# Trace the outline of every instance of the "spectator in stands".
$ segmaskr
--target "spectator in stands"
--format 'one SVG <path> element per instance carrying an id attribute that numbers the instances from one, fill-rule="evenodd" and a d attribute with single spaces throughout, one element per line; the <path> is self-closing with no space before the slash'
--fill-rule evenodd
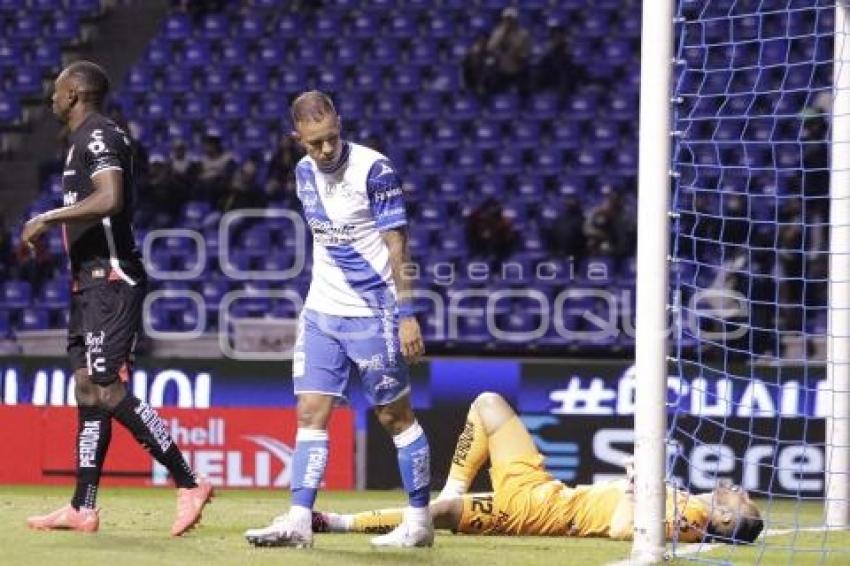
<path id="1" fill-rule="evenodd" d="M 199 172 L 199 164 L 196 156 L 188 152 L 185 141 L 179 138 L 175 138 L 172 142 L 172 146 L 169 156 L 169 160 L 171 168 L 175 175 L 180 178 L 183 182 L 190 186 L 194 183 L 198 176 Z"/>
<path id="2" fill-rule="evenodd" d="M 487 259 L 493 264 L 498 264 L 511 254 L 517 242 L 517 235 L 510 220 L 503 215 L 502 207 L 496 199 L 488 198 L 475 210 L 471 213 L 467 220 L 466 235 L 472 254 Z"/>
<path id="3" fill-rule="evenodd" d="M 621 195 L 609 188 L 609 194 L 601 203 L 588 214 L 584 224 L 584 233 L 587 239 L 587 247 L 589 255 L 604 255 L 618 257 L 625 257 L 630 255 L 634 252 L 636 231 L 634 215 L 623 204 Z"/>
<path id="4" fill-rule="evenodd" d="M 465 88 L 480 96 L 484 95 L 489 82 L 488 75 L 488 66 L 491 59 L 487 48 L 488 42 L 488 38 L 486 34 L 480 34 L 476 38 L 465 55 L 462 64 L 462 77 Z"/>
<path id="5" fill-rule="evenodd" d="M 584 214 L 579 200 L 573 196 L 569 196 L 564 200 L 563 207 L 557 218 L 549 221 L 544 221 L 542 228 L 542 234 L 547 247 L 552 255 L 556 257 L 567 257 L 580 258 L 584 255 L 586 243 L 586 237 L 583 229 L 585 222 Z"/>
<path id="6" fill-rule="evenodd" d="M 200 160 L 200 170 L 198 178 L 199 189 L 207 195 L 214 198 L 227 190 L 232 176 L 236 167 L 236 163 L 232 154 L 223 149 L 221 135 L 217 130 L 209 130 L 204 138 L 203 147 L 203 154 Z"/>
<path id="7" fill-rule="evenodd" d="M 803 193 L 806 198 L 806 220 L 811 223 L 826 223 L 828 219 L 828 203 L 830 174 L 829 167 L 829 130 L 828 125 L 821 111 L 813 108 L 807 108 L 803 116 L 802 144 L 803 148 L 803 171 L 802 175 Z"/>
<path id="8" fill-rule="evenodd" d="M 550 23 L 549 28 L 549 38 L 543 54 L 535 69 L 536 73 L 535 87 L 539 90 L 556 90 L 562 93 L 569 93 L 585 78 L 582 68 L 574 64 L 569 48 L 569 38 L 566 28 L 558 23 Z"/>
<path id="9" fill-rule="evenodd" d="M 261 207 L 263 203 L 262 192 L 258 179 L 258 167 L 255 161 L 249 159 L 242 164 L 233 176 L 229 185 L 218 200 L 218 207 L 223 212 L 240 209 Z"/>
<path id="10" fill-rule="evenodd" d="M 265 194 L 279 196 L 290 195 L 292 199 L 284 197 L 284 201 L 294 199 L 294 191 L 287 192 L 287 188 L 293 186 L 288 181 L 294 177 L 294 170 L 303 153 L 293 139 L 289 133 L 281 136 L 277 147 L 268 164 L 267 179 L 265 186 Z"/>
<path id="11" fill-rule="evenodd" d="M 494 63 L 493 76 L 491 82 L 491 90 L 498 91 L 513 87 L 517 87 L 522 94 L 528 90 L 529 59 L 531 48 L 531 36 L 527 29 L 519 25 L 517 8 L 507 7 L 502 12 L 502 19 L 490 35 L 487 45 L 488 53 L 493 57 Z"/>
<path id="12" fill-rule="evenodd" d="M 151 153 L 149 164 L 149 174 L 143 185 L 145 198 L 136 203 L 138 224 L 156 228 L 173 226 L 178 219 L 183 207 L 189 198 L 190 186 L 181 176 L 177 174 L 166 156 L 158 152 Z"/>

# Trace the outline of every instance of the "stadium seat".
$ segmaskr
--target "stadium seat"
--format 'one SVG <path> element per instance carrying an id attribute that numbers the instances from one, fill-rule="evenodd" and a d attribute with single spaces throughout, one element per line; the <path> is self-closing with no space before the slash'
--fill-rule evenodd
<path id="1" fill-rule="evenodd" d="M 195 39 L 186 46 L 182 53 L 183 58 L 182 61 L 184 65 L 192 69 L 202 69 L 209 66 L 211 61 L 211 55 L 210 48 L 208 43 L 199 39 Z"/>
<path id="2" fill-rule="evenodd" d="M 240 17 L 239 24 L 236 28 L 235 32 L 237 36 L 246 39 L 261 39 L 265 34 L 265 23 L 262 17 L 256 14 L 248 14 Z"/>
<path id="3" fill-rule="evenodd" d="M 23 67 L 16 70 L 14 74 L 13 79 L 9 85 L 9 91 L 16 94 L 27 97 L 33 97 L 42 94 L 43 89 L 42 80 L 42 75 L 41 70 L 35 67 Z"/>
<path id="4" fill-rule="evenodd" d="M 31 51 L 31 56 L 30 63 L 39 67 L 44 72 L 51 74 L 55 73 L 59 68 L 62 61 L 60 47 L 58 43 L 41 41 L 36 44 Z"/>
<path id="5" fill-rule="evenodd" d="M 30 305 L 32 293 L 30 283 L 25 281 L 15 280 L 8 280 L 3 284 L 2 291 L 2 297 L 0 297 L 0 305 L 6 308 L 23 308 Z"/>
<path id="6" fill-rule="evenodd" d="M 188 14 L 182 13 L 171 13 L 166 19 L 163 24 L 163 36 L 171 40 L 186 40 L 192 35 L 192 24 Z"/>
<path id="7" fill-rule="evenodd" d="M 70 291 L 71 285 L 69 279 L 61 278 L 48 281 L 43 286 L 40 304 L 44 307 L 49 308 L 66 308 L 70 302 Z"/>
<path id="8" fill-rule="evenodd" d="M 38 39 L 42 34 L 42 25 L 39 17 L 34 14 L 21 14 L 11 22 L 11 29 L 8 29 L 9 38 L 20 40 L 30 41 Z"/>
<path id="9" fill-rule="evenodd" d="M 228 36 L 230 27 L 230 22 L 225 14 L 219 13 L 209 13 L 204 16 L 200 28 L 201 34 L 208 39 L 220 39 Z"/>
<path id="10" fill-rule="evenodd" d="M 291 12 L 283 12 L 278 18 L 275 29 L 277 36 L 282 39 L 298 38 L 303 34 L 304 28 L 302 19 L 299 14 Z"/>
<path id="11" fill-rule="evenodd" d="M 21 312 L 21 322 L 20 329 L 26 331 L 38 331 L 48 329 L 48 310 L 41 308 L 24 308 Z"/>
<path id="12" fill-rule="evenodd" d="M 20 105 L 17 98 L 4 93 L 0 93 L 0 123 L 5 124 L 16 124 L 22 118 Z"/>

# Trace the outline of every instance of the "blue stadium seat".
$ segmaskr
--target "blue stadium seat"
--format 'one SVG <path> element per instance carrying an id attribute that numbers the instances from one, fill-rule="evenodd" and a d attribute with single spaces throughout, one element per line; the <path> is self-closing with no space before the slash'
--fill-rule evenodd
<path id="1" fill-rule="evenodd" d="M 19 11 L 27 8 L 27 0 L 0 0 L 0 11 L 4 11 L 9 13 Z"/>
<path id="2" fill-rule="evenodd" d="M 0 305 L 7 308 L 23 308 L 29 306 L 31 302 L 32 292 L 30 283 L 25 281 L 15 280 L 7 280 L 2 287 L 2 297 L 0 297 Z"/>
<path id="3" fill-rule="evenodd" d="M 417 65 L 430 65 L 439 60 L 439 51 L 437 43 L 432 38 L 426 37 L 414 42 L 409 48 L 407 52 L 407 58 L 408 62 Z"/>
<path id="4" fill-rule="evenodd" d="M 317 74 L 318 88 L 323 91 L 328 92 L 337 92 L 343 89 L 345 85 L 345 73 L 344 68 L 340 66 L 327 64 L 328 65 L 321 65 L 317 70 Z"/>
<path id="5" fill-rule="evenodd" d="M 310 67 L 315 67 L 321 65 L 325 62 L 325 53 L 323 44 L 320 44 L 312 42 L 303 42 L 298 44 L 295 54 L 295 60 L 299 66 Z"/>
<path id="6" fill-rule="evenodd" d="M 580 150 L 576 156 L 576 171 L 580 174 L 588 176 L 597 175 L 602 171 L 604 164 L 601 152 L 592 146 L 588 146 Z"/>
<path id="7" fill-rule="evenodd" d="M 569 120 L 561 120 L 552 124 L 552 139 L 555 146 L 561 149 L 574 149 L 579 147 L 581 139 L 579 124 L 577 122 Z"/>
<path id="8" fill-rule="evenodd" d="M 476 97 L 468 93 L 455 93 L 450 99 L 450 108 L 451 116 L 460 120 L 466 120 L 479 117 L 481 112 L 480 106 Z"/>
<path id="9" fill-rule="evenodd" d="M 414 97 L 413 104 L 408 109 L 408 117 L 421 121 L 432 121 L 438 118 L 441 113 L 442 103 L 436 94 L 429 92 L 420 92 Z M 452 114 L 452 118 L 456 120 L 461 118 L 455 114 Z"/>
<path id="10" fill-rule="evenodd" d="M 9 38 L 13 39 L 31 41 L 35 40 L 42 36 L 42 26 L 40 18 L 33 14 L 21 14 L 12 20 L 11 25 L 11 29 L 8 30 Z"/>
<path id="11" fill-rule="evenodd" d="M 17 98 L 0 92 L 0 123 L 7 124 L 16 124 L 22 117 L 20 105 Z"/>
<path id="12" fill-rule="evenodd" d="M 291 38 L 300 38 L 303 34 L 304 31 L 302 18 L 297 13 L 291 12 L 285 12 L 279 15 L 275 29 L 278 37 L 286 39 Z"/>
<path id="13" fill-rule="evenodd" d="M 426 37 L 431 37 L 439 39 L 443 39 L 452 38 L 455 34 L 455 26 L 450 15 L 437 11 L 433 11 L 427 22 L 427 26 Z"/>
<path id="14" fill-rule="evenodd" d="M 230 29 L 230 22 L 227 16 L 222 13 L 209 13 L 204 16 L 200 28 L 202 36 L 211 39 L 219 39 L 227 37 Z"/>
<path id="15" fill-rule="evenodd" d="M 242 73 L 241 78 L 233 83 L 232 86 L 238 85 L 240 90 L 250 93 L 263 93 L 268 89 L 269 83 L 268 72 L 265 67 L 255 65 L 247 68 Z"/>
<path id="16" fill-rule="evenodd" d="M 464 176 L 451 173 L 447 173 L 438 177 L 437 192 L 439 199 L 445 202 L 457 202 L 461 200 L 467 190 L 468 182 Z"/>
<path id="17" fill-rule="evenodd" d="M 31 51 L 30 63 L 41 68 L 43 72 L 53 73 L 57 71 L 61 65 L 61 54 L 60 47 L 57 43 L 41 41 L 34 46 Z"/>
<path id="18" fill-rule="evenodd" d="M 19 42 L 3 38 L 5 39 L 0 40 L 0 67 L 15 67 L 24 63 L 25 59 L 24 53 Z"/>
<path id="19" fill-rule="evenodd" d="M 397 92 L 408 93 L 413 93 L 418 91 L 421 87 L 421 78 L 419 68 L 404 66 L 392 70 L 388 73 L 389 77 L 389 87 Z"/>
<path id="20" fill-rule="evenodd" d="M 149 67 L 141 65 L 136 65 L 129 70 L 126 82 L 126 87 L 129 92 L 138 93 L 146 93 L 152 89 L 153 81 L 153 77 Z"/>
<path id="21" fill-rule="evenodd" d="M 418 36 L 418 24 L 414 16 L 408 11 L 400 11 L 393 13 L 390 17 L 385 30 L 385 34 L 391 37 L 401 39 L 407 39 Z"/>
<path id="22" fill-rule="evenodd" d="M 474 136 L 473 140 L 476 146 L 482 149 L 494 149 L 500 146 L 501 142 L 500 122 L 489 120 L 481 120 L 475 125 L 474 132 Z"/>
<path id="23" fill-rule="evenodd" d="M 273 146 L 274 142 L 271 138 L 268 127 L 263 123 L 252 121 L 242 123 L 241 128 L 240 143 L 244 148 L 263 151 Z"/>
<path id="24" fill-rule="evenodd" d="M 373 64 L 390 65 L 397 65 L 400 61 L 400 47 L 398 41 L 393 38 L 386 38 L 382 37 L 380 41 L 374 41 L 364 62 Z"/>
<path id="25" fill-rule="evenodd" d="M 330 50 L 331 54 L 331 60 L 338 64 L 347 67 L 353 67 L 357 66 L 363 62 L 364 51 L 360 42 L 356 40 L 348 39 L 336 42 L 335 46 Z"/>
<path id="26" fill-rule="evenodd" d="M 306 74 L 303 67 L 287 65 L 278 73 L 279 82 L 278 84 L 279 88 L 285 92 L 298 92 L 303 89 L 306 79 Z"/>
<path id="27" fill-rule="evenodd" d="M 208 96 L 201 92 L 193 92 L 191 95 L 186 97 L 182 109 L 182 117 L 189 120 L 198 121 L 206 120 L 210 115 L 210 102 Z"/>
<path id="28" fill-rule="evenodd" d="M 585 92 L 574 95 L 570 102 L 568 111 L 571 118 L 575 120 L 583 120 L 595 117 L 597 104 L 596 101 L 596 94 Z"/>
<path id="29" fill-rule="evenodd" d="M 271 92 L 265 94 L 261 97 L 254 117 L 270 121 L 277 120 L 288 114 L 288 106 L 284 97 L 277 93 Z M 337 106 L 340 112 L 340 115 L 344 118 L 349 116 L 339 104 Z"/>
<path id="30" fill-rule="evenodd" d="M 188 14 L 176 12 L 169 15 L 164 22 L 162 35 L 167 38 L 173 40 L 186 40 L 192 35 L 192 24 Z"/>
<path id="31" fill-rule="evenodd" d="M 429 88 L 435 92 L 453 93 L 457 91 L 461 85 L 460 71 L 456 65 L 452 63 L 433 66 L 430 71 L 428 80 Z"/>
<path id="32" fill-rule="evenodd" d="M 433 145 L 439 149 L 452 151 L 458 148 L 462 142 L 460 129 L 456 123 L 449 121 L 442 121 L 434 126 Z"/>
<path id="33" fill-rule="evenodd" d="M 383 86 L 383 72 L 380 67 L 373 65 L 365 65 L 358 68 L 354 76 L 354 80 L 352 86 L 353 89 L 358 92 L 371 94 L 382 90 Z"/>
<path id="34" fill-rule="evenodd" d="M 248 14 L 240 17 L 239 24 L 236 28 L 235 33 L 237 37 L 248 39 L 261 39 L 265 34 L 265 22 L 263 18 L 256 14 Z"/>
<path id="35" fill-rule="evenodd" d="M 230 80 L 230 74 L 228 70 L 214 67 L 211 67 L 202 74 L 204 85 L 203 90 L 211 94 L 219 94 L 229 90 L 231 81 Z"/>
<path id="36" fill-rule="evenodd" d="M 517 175 L 522 171 L 524 162 L 521 149 L 515 146 L 513 147 L 508 146 L 500 149 L 495 155 L 493 166 L 495 170 L 502 175 Z"/>
<path id="37" fill-rule="evenodd" d="M 411 149 L 423 147 L 423 136 L 421 126 L 416 122 L 400 122 L 396 125 L 395 138 L 396 142 L 402 147 Z"/>
<path id="38" fill-rule="evenodd" d="M 167 68 L 163 80 L 162 91 L 177 95 L 184 93 L 191 92 L 193 87 L 192 84 L 192 72 L 189 68 L 176 65 L 172 65 Z"/>
<path id="39" fill-rule="evenodd" d="M 41 70 L 35 67 L 21 67 L 14 73 L 13 78 L 9 86 L 10 92 L 24 96 L 38 96 L 43 92 L 42 75 Z"/>
<path id="40" fill-rule="evenodd" d="M 48 328 L 48 313 L 46 309 L 40 308 L 24 308 L 21 313 L 21 320 L 20 329 L 24 331 L 33 331 L 44 330 Z"/>
<path id="41" fill-rule="evenodd" d="M 495 119 L 512 119 L 518 114 L 520 105 L 518 95 L 511 93 L 504 93 L 493 96 L 487 109 L 488 116 Z"/>
<path id="42" fill-rule="evenodd" d="M 64 278 L 47 281 L 43 286 L 40 304 L 47 308 L 66 308 L 70 302 L 70 289 L 71 285 L 69 280 Z"/>
<path id="43" fill-rule="evenodd" d="M 415 150 L 416 156 L 416 164 L 422 174 L 436 174 L 444 170 L 446 165 L 443 151 L 434 147 L 422 146 L 421 142 L 418 144 L 411 144 L 410 147 Z M 414 149 L 418 147 L 419 149 Z"/>
<path id="44" fill-rule="evenodd" d="M 529 106 L 529 111 L 536 119 L 551 120 L 559 113 L 560 109 L 559 96 L 553 93 L 542 93 L 534 94 L 531 98 Z"/>
<path id="45" fill-rule="evenodd" d="M 149 93 L 146 98 L 145 110 L 147 119 L 154 120 L 166 120 L 171 117 L 172 109 L 172 99 L 170 95 L 166 94 Z"/>
<path id="46" fill-rule="evenodd" d="M 313 37 L 327 39 L 336 38 L 340 33 L 341 23 L 336 14 L 331 11 L 322 10 L 317 12 L 315 22 L 312 29 Z"/>
<path id="47" fill-rule="evenodd" d="M 211 53 L 209 45 L 205 40 L 195 39 L 186 46 L 182 52 L 182 57 L 183 65 L 193 69 L 200 69 L 208 67 L 211 61 Z"/>
<path id="48" fill-rule="evenodd" d="M 371 39 L 375 36 L 375 32 L 379 27 L 380 22 L 376 15 L 370 11 L 361 11 L 356 13 L 348 28 L 347 36 L 362 39 Z"/>
<path id="49" fill-rule="evenodd" d="M 166 40 L 161 40 L 156 38 L 148 45 L 145 56 L 145 61 L 154 68 L 158 68 L 169 64 L 172 60 L 172 51 L 170 42 Z"/>
<path id="50" fill-rule="evenodd" d="M 483 199 L 488 198 L 493 198 L 500 200 L 504 197 L 505 191 L 505 180 L 503 176 L 499 175 L 483 175 L 485 176 L 480 176 L 476 185 L 477 191 L 477 196 Z"/>
<path id="51" fill-rule="evenodd" d="M 465 146 L 459 149 L 455 155 L 454 171 L 458 173 L 468 175 L 474 175 L 480 173 L 483 167 L 484 159 L 481 150 L 475 147 Z"/>
<path id="52" fill-rule="evenodd" d="M 611 149 L 621 144 L 621 136 L 616 122 L 612 122 L 607 120 L 599 120 L 593 123 L 591 130 L 591 142 L 597 147 L 601 149 Z"/>
<path id="53" fill-rule="evenodd" d="M 249 59 L 248 55 L 248 51 L 246 46 L 244 40 L 237 38 L 229 38 L 222 43 L 217 51 L 217 55 L 215 59 L 226 66 L 230 67 L 243 66 L 247 64 Z"/>

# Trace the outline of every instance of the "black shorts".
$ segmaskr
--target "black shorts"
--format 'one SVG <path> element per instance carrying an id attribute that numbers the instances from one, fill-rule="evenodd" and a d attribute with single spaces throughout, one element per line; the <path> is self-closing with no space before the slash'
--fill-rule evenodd
<path id="1" fill-rule="evenodd" d="M 68 353 L 74 370 L 86 368 L 93 382 L 106 385 L 118 379 L 127 381 L 139 329 L 141 325 L 142 309 L 145 293 L 143 282 L 133 287 L 122 281 L 112 281 L 72 293 L 68 335 Z"/>

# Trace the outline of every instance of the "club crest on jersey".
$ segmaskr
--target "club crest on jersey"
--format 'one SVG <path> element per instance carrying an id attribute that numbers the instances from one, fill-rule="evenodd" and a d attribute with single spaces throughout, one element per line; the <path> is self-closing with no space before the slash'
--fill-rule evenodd
<path id="1" fill-rule="evenodd" d="M 330 197 L 336 194 L 344 197 L 349 198 L 353 195 L 353 186 L 344 179 L 336 183 L 329 182 L 325 185 L 324 190 L 325 196 Z"/>

